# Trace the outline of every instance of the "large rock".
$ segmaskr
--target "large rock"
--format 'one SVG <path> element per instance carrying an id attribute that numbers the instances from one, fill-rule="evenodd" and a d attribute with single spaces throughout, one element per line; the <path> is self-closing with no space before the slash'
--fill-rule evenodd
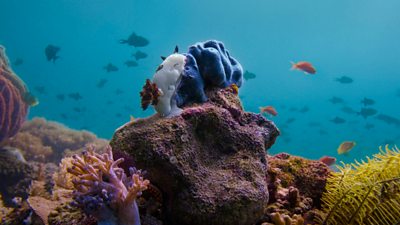
<path id="1" fill-rule="evenodd" d="M 187 107 L 180 116 L 176 116 L 172 118 L 160 118 L 155 116 L 129 123 L 117 130 L 111 142 L 114 151 L 123 151 L 131 155 L 137 168 L 145 169 L 148 173 L 148 179 L 161 190 L 164 199 L 163 206 L 164 220 L 166 224 L 217 225 L 237 225 L 255 224 L 262 216 L 269 199 L 266 178 L 267 163 L 266 158 L 266 151 L 274 142 L 279 133 L 274 124 L 258 114 L 244 112 L 239 99 L 229 89 L 208 91 L 209 102 L 196 106 Z"/>

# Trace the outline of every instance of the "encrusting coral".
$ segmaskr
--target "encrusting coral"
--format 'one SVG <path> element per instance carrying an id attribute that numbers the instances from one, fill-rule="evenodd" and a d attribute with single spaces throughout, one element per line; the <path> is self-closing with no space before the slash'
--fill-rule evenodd
<path id="1" fill-rule="evenodd" d="M 263 223 L 260 225 L 304 225 L 304 219 L 299 215 L 295 215 L 292 217 L 287 216 L 289 215 L 285 215 L 278 213 L 273 213 L 271 214 L 272 222 L 274 223 Z"/>
<path id="2" fill-rule="evenodd" d="M 136 225 L 140 224 L 140 218 L 136 198 L 141 195 L 142 191 L 146 190 L 150 182 L 147 180 L 143 179 L 141 171 L 134 168 L 130 168 L 131 176 L 127 177 L 123 169 L 118 166 L 125 159 L 121 158 L 114 161 L 111 147 L 107 146 L 105 154 L 99 154 L 95 152 L 93 147 L 89 147 L 81 156 L 73 155 L 72 167 L 68 169 L 68 172 L 74 175 L 73 184 L 76 191 L 74 195 L 74 205 L 78 206 L 83 209 L 85 213 L 93 215 L 98 220 L 98 224 Z"/>
<path id="3" fill-rule="evenodd" d="M 344 164 L 338 167 L 339 171 L 332 174 L 328 179 L 325 193 L 322 198 L 324 215 L 318 219 L 319 224 L 326 225 L 340 225 L 344 224 L 349 225 L 377 225 L 391 225 L 400 223 L 400 150 L 396 147 L 391 150 L 387 145 L 384 150 L 380 147 L 380 153 L 373 156 L 373 158 L 367 158 L 367 161 L 356 162 L 351 164 Z"/>

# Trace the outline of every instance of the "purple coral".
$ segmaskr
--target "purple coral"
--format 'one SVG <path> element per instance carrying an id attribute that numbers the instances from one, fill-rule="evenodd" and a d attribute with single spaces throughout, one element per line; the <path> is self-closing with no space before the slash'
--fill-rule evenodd
<path id="1" fill-rule="evenodd" d="M 6 139 L 15 135 L 21 126 L 25 119 L 27 114 L 28 108 L 28 104 L 25 103 L 23 93 L 24 95 L 25 87 L 21 83 L 18 77 L 13 73 L 9 67 L 7 58 L 4 51 L 4 47 L 0 46 L 0 125 L 1 123 L 0 132 L 0 144 Z"/>
<path id="2" fill-rule="evenodd" d="M 73 155 L 73 167 L 69 168 L 68 172 L 76 176 L 73 180 L 74 187 L 76 190 L 74 194 L 75 205 L 81 207 L 85 213 L 95 216 L 100 224 L 136 225 L 140 225 L 140 218 L 136 198 L 141 195 L 141 192 L 147 189 L 150 182 L 143 179 L 141 171 L 133 168 L 130 169 L 131 176 L 127 177 L 123 169 L 117 166 L 125 160 L 121 158 L 114 161 L 111 146 L 108 146 L 105 154 L 99 154 L 95 152 L 93 147 L 89 147 L 81 156 Z"/>

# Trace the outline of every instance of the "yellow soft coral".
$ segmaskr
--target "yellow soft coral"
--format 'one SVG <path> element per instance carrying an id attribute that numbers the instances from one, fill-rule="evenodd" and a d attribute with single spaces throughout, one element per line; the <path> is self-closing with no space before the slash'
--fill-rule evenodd
<path id="1" fill-rule="evenodd" d="M 373 156 L 373 158 L 367 158 L 367 161 L 356 162 L 351 164 L 345 164 L 341 167 L 338 167 L 339 171 L 332 174 L 327 182 L 326 191 L 322 197 L 324 216 L 317 221 L 322 225 L 338 224 L 353 225 L 357 224 L 361 225 L 391 225 L 400 223 L 400 150 L 396 147 L 392 150 L 385 146 L 385 151 L 380 147 L 380 153 Z"/>

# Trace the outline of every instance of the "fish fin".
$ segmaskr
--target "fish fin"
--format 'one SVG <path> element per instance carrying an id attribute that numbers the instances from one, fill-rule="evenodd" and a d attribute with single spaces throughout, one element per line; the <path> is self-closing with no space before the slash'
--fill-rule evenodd
<path id="1" fill-rule="evenodd" d="M 167 58 L 164 56 L 160 56 L 163 61 Z"/>
<path id="2" fill-rule="evenodd" d="M 23 97 L 24 102 L 28 104 L 28 105 L 32 107 L 38 105 L 39 103 L 38 99 L 29 92 L 27 93 L 25 93 Z"/>
<path id="3" fill-rule="evenodd" d="M 179 51 L 178 45 L 176 45 L 173 53 L 178 53 Z"/>

